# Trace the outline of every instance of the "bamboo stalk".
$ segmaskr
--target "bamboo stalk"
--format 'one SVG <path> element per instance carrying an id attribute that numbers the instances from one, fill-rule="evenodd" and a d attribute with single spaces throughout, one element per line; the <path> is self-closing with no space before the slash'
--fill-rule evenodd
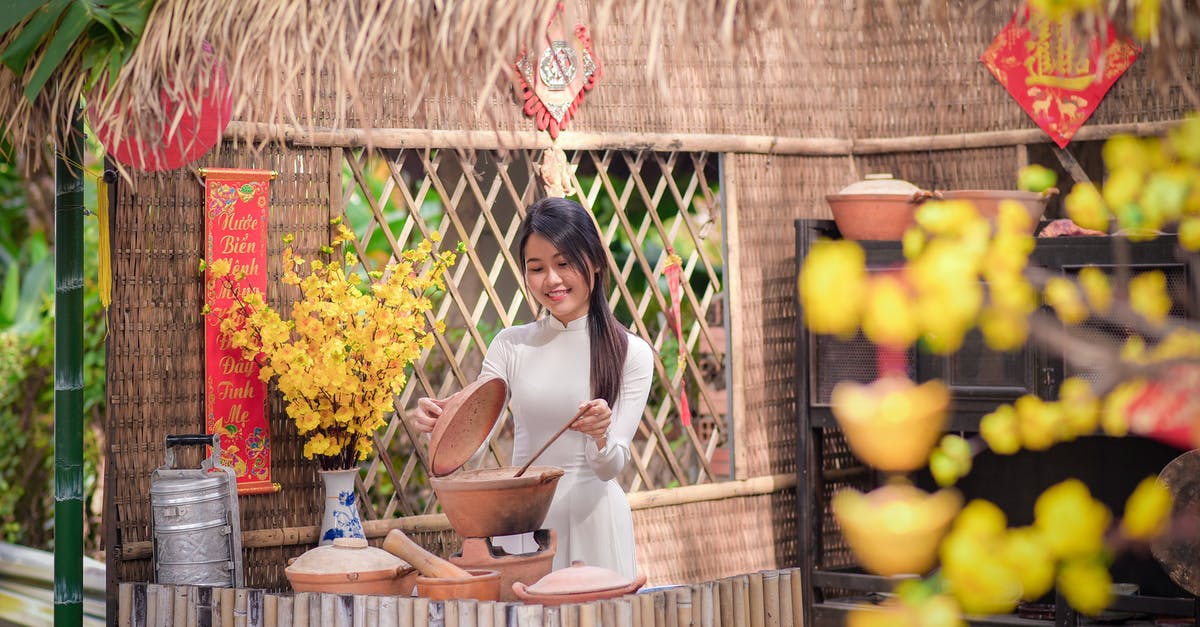
<path id="1" fill-rule="evenodd" d="M 225 138 L 252 141 L 273 140 L 314 147 L 445 148 L 480 150 L 548 149 L 554 144 L 565 150 L 601 150 L 608 149 L 814 156 L 843 156 L 969 149 L 1049 143 L 1051 139 L 1040 129 L 1016 129 L 949 134 L 858 139 L 784 136 L 684 133 L 607 133 L 563 131 L 554 142 L 544 133 L 534 131 L 444 130 L 405 128 L 313 128 L 252 122 L 231 121 L 225 131 Z M 1082 141 L 1106 139 L 1118 134 L 1145 136 L 1161 134 L 1182 120 L 1083 126 L 1072 139 Z"/>
<path id="2" fill-rule="evenodd" d="M 414 627 L 428 627 L 430 615 L 430 603 L 429 599 L 422 597 L 416 597 L 413 603 L 413 623 Z"/>
<path id="3" fill-rule="evenodd" d="M 308 627 L 310 623 L 309 612 L 309 599 L 310 593 L 306 592 L 296 592 L 292 598 L 292 627 Z"/>
<path id="4" fill-rule="evenodd" d="M 376 610 L 377 623 L 378 627 L 398 627 L 399 619 L 398 598 L 393 596 L 382 596 L 378 598 L 378 603 Z"/>
<path id="5" fill-rule="evenodd" d="M 654 620 L 655 627 L 667 627 L 667 601 L 665 597 L 662 593 L 655 593 L 651 595 L 653 600 Z"/>
<path id="6" fill-rule="evenodd" d="M 178 626 L 187 627 L 194 627 L 195 623 L 195 613 L 188 611 L 192 609 L 189 605 L 189 591 L 187 586 L 175 586 L 172 593 L 173 599 L 173 606 L 174 624 Z"/>
<path id="7" fill-rule="evenodd" d="M 725 225 L 726 236 L 723 240 L 724 256 L 728 270 L 726 286 L 728 303 L 725 312 L 725 323 L 728 335 L 730 367 L 727 373 L 729 388 L 731 419 L 730 443 L 726 445 L 732 449 L 729 472 L 732 478 L 741 477 L 745 471 L 744 464 L 748 456 L 741 435 L 743 429 L 741 425 L 747 415 L 746 404 L 746 372 L 748 357 L 744 348 L 746 340 L 748 326 L 741 320 L 744 309 L 745 292 L 742 280 L 743 272 L 738 192 L 738 161 L 747 159 L 734 154 L 721 155 L 721 169 L 724 179 L 722 189 L 725 199 L 722 205 L 721 223 Z M 752 261 L 748 267 L 755 267 Z"/>
<path id="8" fill-rule="evenodd" d="M 720 611 L 721 623 L 722 627 L 732 627 L 736 625 L 734 611 L 734 586 L 732 578 L 726 578 L 719 581 Z"/>
<path id="9" fill-rule="evenodd" d="M 765 627 L 764 584 L 762 573 L 752 573 L 747 577 L 748 607 L 749 605 L 750 625 L 753 627 Z"/>
<path id="10" fill-rule="evenodd" d="M 311 593 L 308 598 L 309 607 L 308 612 L 308 627 L 323 627 L 329 623 L 323 623 L 322 606 L 322 594 L 318 593 Z"/>
<path id="11" fill-rule="evenodd" d="M 278 627 L 291 627 L 295 624 L 294 601 L 294 597 L 285 595 L 282 595 L 277 598 L 277 623 Z"/>
<path id="12" fill-rule="evenodd" d="M 583 603 L 579 605 L 579 618 L 578 623 L 579 627 L 596 627 L 597 623 L 597 608 L 595 603 Z"/>
<path id="13" fill-rule="evenodd" d="M 411 598 L 402 598 L 397 598 L 397 627 L 413 627 L 414 619 L 414 600 Z"/>
<path id="14" fill-rule="evenodd" d="M 146 584 L 146 606 L 145 619 L 143 624 L 148 627 L 156 627 L 157 623 L 158 592 L 159 584 Z"/>
<path id="15" fill-rule="evenodd" d="M 156 625 L 159 627 L 175 627 L 173 587 L 168 585 L 160 585 L 156 591 L 158 611 Z"/>
<path id="16" fill-rule="evenodd" d="M 650 594 L 636 596 L 639 607 L 640 621 L 641 627 L 654 627 L 654 595 Z"/>
<path id="17" fill-rule="evenodd" d="M 278 604 L 279 598 L 275 595 L 264 595 L 263 600 L 262 625 L 265 627 L 279 627 Z"/>
<path id="18" fill-rule="evenodd" d="M 243 588 L 237 588 L 235 592 L 234 619 L 233 625 L 236 627 L 247 627 L 247 590 Z"/>
<path id="19" fill-rule="evenodd" d="M 369 623 L 367 622 L 368 604 L 368 599 L 377 598 L 366 595 L 353 595 L 353 609 L 351 625 L 354 627 L 365 627 L 369 624 L 373 627 L 378 624 L 377 617 L 377 610 L 375 619 Z"/>
<path id="20" fill-rule="evenodd" d="M 779 621 L 780 627 L 796 627 L 793 617 L 791 586 L 792 572 L 788 570 L 779 571 L 777 590 L 779 601 Z"/>
<path id="21" fill-rule="evenodd" d="M 632 509 L 639 510 L 701 502 L 712 501 L 735 497 L 756 496 L 784 491 L 794 488 L 796 481 L 795 472 L 776 475 L 757 477 L 740 481 L 731 481 L 712 484 L 703 484 L 634 493 L 628 495 L 628 500 Z"/>
<path id="22" fill-rule="evenodd" d="M 123 582 L 118 585 L 118 614 L 117 623 L 118 627 L 132 627 L 132 622 L 131 616 L 133 601 L 133 583 L 129 582 Z"/>
<path id="23" fill-rule="evenodd" d="M 615 623 L 616 627 L 633 627 L 635 614 L 633 604 L 633 599 L 628 597 L 618 599 L 614 599 L 612 603 L 615 615 Z"/>
<path id="24" fill-rule="evenodd" d="M 681 587 L 669 592 L 675 597 L 676 617 L 675 627 L 691 627 L 693 623 L 692 598 L 692 590 L 688 587 Z"/>
<path id="25" fill-rule="evenodd" d="M 700 618 L 699 623 L 700 627 L 715 627 L 717 614 L 714 596 L 716 591 L 714 582 L 705 582 L 701 587 Z"/>
<path id="26" fill-rule="evenodd" d="M 763 608 L 766 627 L 780 627 L 780 596 L 779 592 L 780 578 L 778 571 L 764 571 L 761 576 L 762 580 L 762 590 Z"/>
<path id="27" fill-rule="evenodd" d="M 677 598 L 673 593 L 675 589 L 671 589 L 657 593 L 663 597 L 665 608 L 664 618 L 663 627 L 677 627 L 679 622 Z"/>
<path id="28" fill-rule="evenodd" d="M 562 627 L 579 627 L 579 608 L 578 604 L 563 604 L 560 610 L 560 619 Z M 489 625 L 486 626 L 482 624 L 478 627 L 493 627 Z"/>
<path id="29" fill-rule="evenodd" d="M 790 569 L 791 577 L 791 600 L 793 623 L 795 627 L 805 627 L 804 616 L 804 600 L 806 592 L 805 588 L 806 582 L 799 568 Z"/>
<path id="30" fill-rule="evenodd" d="M 733 608 L 734 624 L 739 625 L 748 625 L 750 622 L 750 612 L 748 595 L 749 581 L 747 575 L 733 577 L 732 586 Z"/>

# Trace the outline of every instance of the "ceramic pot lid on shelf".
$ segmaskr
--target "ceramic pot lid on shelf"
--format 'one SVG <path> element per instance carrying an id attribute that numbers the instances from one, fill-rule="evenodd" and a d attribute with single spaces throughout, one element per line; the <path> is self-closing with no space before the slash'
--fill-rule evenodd
<path id="1" fill-rule="evenodd" d="M 507 386 L 501 378 L 492 378 L 477 381 L 467 386 L 447 403 L 432 433 L 429 447 L 431 472 L 436 476 L 444 476 L 454 472 L 470 459 L 483 443 L 493 428 L 504 406 L 507 394 Z"/>
<path id="2" fill-rule="evenodd" d="M 409 568 L 409 564 L 398 557 L 384 550 L 369 546 L 365 538 L 335 538 L 332 544 L 317 547 L 306 552 L 293 560 L 287 567 L 288 571 L 299 574 L 317 574 L 368 573 L 382 571 L 395 571 L 399 567 Z"/>
<path id="3" fill-rule="evenodd" d="M 896 179 L 889 172 L 881 174 L 867 174 L 862 181 L 858 181 L 847 186 L 839 191 L 837 195 L 880 194 L 892 194 L 909 196 L 922 190 L 908 181 Z"/>
<path id="4" fill-rule="evenodd" d="M 600 567 L 587 565 L 581 561 L 573 561 L 570 567 L 553 571 L 525 589 L 528 593 L 541 596 L 581 594 L 621 589 L 630 586 L 635 580 L 625 577 L 614 571 Z"/>

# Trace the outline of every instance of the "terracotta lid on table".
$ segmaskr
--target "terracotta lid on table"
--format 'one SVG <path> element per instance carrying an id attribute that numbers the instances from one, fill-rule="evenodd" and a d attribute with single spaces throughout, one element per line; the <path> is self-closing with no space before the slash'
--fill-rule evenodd
<path id="1" fill-rule="evenodd" d="M 468 461 L 483 443 L 493 428 L 503 409 L 507 394 L 507 386 L 501 378 L 492 378 L 477 381 L 467 386 L 447 403 L 432 433 L 429 448 L 431 470 L 435 476 L 444 476 L 452 473 Z"/>
<path id="2" fill-rule="evenodd" d="M 527 592 L 538 595 L 571 595 L 620 589 L 630 586 L 635 580 L 625 577 L 614 571 L 600 567 L 587 565 L 581 561 L 573 561 L 570 567 L 551 572 L 535 583 L 526 588 Z"/>

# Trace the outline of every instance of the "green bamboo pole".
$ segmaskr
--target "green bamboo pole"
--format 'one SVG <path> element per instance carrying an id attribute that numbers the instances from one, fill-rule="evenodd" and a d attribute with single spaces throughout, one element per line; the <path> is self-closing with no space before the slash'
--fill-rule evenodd
<path id="1" fill-rule="evenodd" d="M 55 257 L 55 304 L 54 363 L 55 379 L 54 432 L 55 454 L 54 582 L 55 627 L 82 625 L 83 575 L 83 380 L 82 357 L 83 333 L 83 243 L 84 185 L 82 161 L 83 151 L 83 132 L 79 110 L 76 110 L 65 138 L 61 138 L 56 150 Z"/>

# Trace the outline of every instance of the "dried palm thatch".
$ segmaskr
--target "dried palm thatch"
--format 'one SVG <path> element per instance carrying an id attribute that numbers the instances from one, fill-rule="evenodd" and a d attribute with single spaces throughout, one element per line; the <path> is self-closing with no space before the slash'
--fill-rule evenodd
<path id="1" fill-rule="evenodd" d="M 82 95 L 88 100 L 91 123 L 104 122 L 116 140 L 132 136 L 152 146 L 164 126 L 176 124 L 159 94 L 194 107 L 212 79 L 214 62 L 222 62 L 234 95 L 233 118 L 308 126 L 341 127 L 352 117 L 359 126 L 370 126 L 373 104 L 369 91 L 385 84 L 389 92 L 403 94 L 411 107 L 434 96 L 467 110 L 458 113 L 485 119 L 489 112 L 482 106 L 498 90 L 511 87 L 510 66 L 524 48 L 532 48 L 558 3 L 554 0 L 360 0 L 336 3 L 275 0 L 159 0 L 153 7 L 138 47 L 113 82 L 105 74 L 90 88 L 80 45 L 72 49 L 34 102 L 27 101 L 22 93 L 33 66 L 18 78 L 8 67 L 0 70 L 0 117 L 11 142 L 19 148 L 55 136 Z M 621 28 L 651 43 L 645 53 L 647 73 L 658 70 L 663 59 L 660 34 L 668 27 L 686 31 L 697 42 L 719 41 L 730 49 L 755 40 L 756 32 L 804 21 L 788 0 L 566 0 L 565 17 L 581 16 L 598 36 L 618 20 Z M 460 81 L 465 70 L 486 77 L 480 81 Z M 5 47 L 20 30 L 19 25 L 0 40 Z"/>

